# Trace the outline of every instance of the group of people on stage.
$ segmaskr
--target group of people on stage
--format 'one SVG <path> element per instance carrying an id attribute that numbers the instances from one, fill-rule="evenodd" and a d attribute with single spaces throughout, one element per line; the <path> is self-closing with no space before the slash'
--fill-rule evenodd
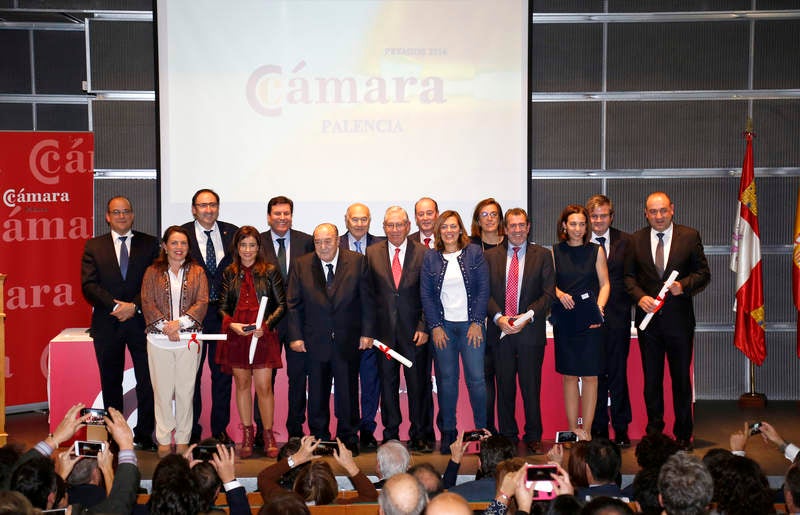
<path id="1" fill-rule="evenodd" d="M 663 432 L 663 380 L 665 355 L 670 368 L 675 414 L 674 435 L 683 448 L 690 449 L 693 428 L 690 372 L 694 327 L 692 298 L 710 282 L 710 273 L 698 231 L 673 223 L 674 205 L 663 191 L 648 195 L 644 212 L 648 225 L 632 235 L 613 228 L 614 203 L 602 194 L 566 207 L 557 221 L 558 241 L 551 250 L 529 242 L 530 217 L 521 207 L 504 211 L 492 197 L 478 202 L 468 230 L 456 210 L 440 211 L 434 199 L 423 197 L 413 207 L 418 231 L 410 235 L 411 219 L 401 206 L 388 207 L 382 221 L 386 238 L 370 235 L 370 208 L 357 202 L 345 212 L 346 233 L 340 236 L 334 223 L 321 223 L 310 236 L 292 228 L 293 200 L 280 195 L 267 202 L 268 232 L 219 221 L 220 197 L 212 189 L 200 189 L 192 197 L 193 222 L 167 228 L 161 240 L 133 230 L 134 214 L 131 202 L 121 195 L 108 200 L 106 217 L 111 232 L 87 241 L 82 261 L 82 293 L 94 308 L 91 328 L 106 408 L 122 409 L 123 349 L 129 348 L 137 381 L 138 420 L 133 441 L 139 449 L 184 453 L 190 443 L 200 441 L 200 379 L 206 358 L 212 380 L 211 434 L 226 444 L 232 379 L 242 428 L 241 457 L 249 457 L 260 444 L 269 458 L 279 455 L 273 428 L 275 370 L 283 367 L 282 347 L 288 376 L 287 437 L 302 436 L 306 414 L 310 433 L 323 440 L 331 439 L 329 398 L 333 381 L 337 437 L 354 453 L 377 448 L 375 416 L 380 405 L 384 441 L 398 439 L 401 420 L 399 388 L 402 367 L 407 387 L 410 450 L 432 453 L 435 443 L 431 372 L 434 365 L 439 408 L 436 420 L 444 454 L 458 436 L 456 410 L 462 366 L 475 425 L 517 442 L 516 395 L 518 383 L 524 404 L 523 440 L 529 453 L 541 453 L 542 428 L 540 395 L 547 320 L 552 311 L 557 372 L 562 374 L 567 428 L 585 438 L 608 435 L 611 424 L 617 445 L 630 446 L 627 431 L 631 418 L 626 366 L 630 339 L 631 305 L 636 305 L 636 323 L 654 312 L 646 330 L 639 329 L 649 433 Z M 405 368 L 373 346 L 378 341 L 411 360 L 413 367 Z M 678 277 L 660 298 L 658 293 L 673 270 Z M 190 336 L 225 335 L 224 341 Z"/>

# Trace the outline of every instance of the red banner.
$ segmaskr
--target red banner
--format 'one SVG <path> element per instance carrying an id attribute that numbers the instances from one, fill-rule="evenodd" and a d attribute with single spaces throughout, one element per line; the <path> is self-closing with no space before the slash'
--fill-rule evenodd
<path id="1" fill-rule="evenodd" d="M 5 285 L 6 337 L 6 404 L 10 406 L 47 401 L 47 343 L 65 327 L 88 327 L 91 315 L 81 295 L 80 278 L 80 262 L 85 242 L 93 234 L 93 134 L 88 132 L 70 133 L 40 132 L 0 132 L 0 191 L 2 195 L 0 237 L 0 272 L 7 274 Z M 74 372 L 77 377 L 82 372 L 77 368 Z M 68 388 L 67 384 L 52 387 Z"/>

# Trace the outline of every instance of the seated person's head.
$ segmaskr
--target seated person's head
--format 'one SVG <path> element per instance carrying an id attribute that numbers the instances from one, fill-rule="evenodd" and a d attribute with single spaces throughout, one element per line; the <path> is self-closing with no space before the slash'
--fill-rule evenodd
<path id="1" fill-rule="evenodd" d="M 291 469 L 282 475 L 278 482 L 282 487 L 288 490 L 292 490 L 296 478 L 300 471 L 308 466 L 308 461 Z M 301 447 L 301 438 L 297 437 L 291 437 L 286 444 L 281 447 L 277 458 L 279 461 L 292 455 L 299 451 Z"/>
<path id="2" fill-rule="evenodd" d="M 575 442 L 569 454 L 569 458 L 567 462 L 566 470 L 570 478 L 572 484 L 575 488 L 588 487 L 589 483 L 586 473 L 586 455 L 589 442 L 582 439 L 582 441 Z"/>
<path id="3" fill-rule="evenodd" d="M 443 481 L 437 470 L 429 462 L 421 462 L 409 468 L 408 472 L 417 478 L 421 483 L 427 492 L 429 499 L 439 494 L 444 490 Z"/>
<path id="4" fill-rule="evenodd" d="M 773 496 L 766 477 L 758 464 L 750 458 L 734 455 L 720 471 L 720 479 L 714 481 L 715 494 L 718 512 L 728 515 L 742 515 L 760 513 L 771 513 L 773 505 Z"/>
<path id="5" fill-rule="evenodd" d="M 496 495 L 500 494 L 504 478 L 509 474 L 515 474 L 520 469 L 526 466 L 526 461 L 522 458 L 517 457 L 501 461 L 496 467 L 494 476 L 496 485 Z M 508 503 L 507 513 L 515 513 L 517 506 L 515 500 L 512 496 Z M 511 492 L 502 492 L 511 495 Z"/>
<path id="6" fill-rule="evenodd" d="M 459 495 L 451 492 L 444 492 L 431 499 L 425 511 L 425 515 L 473 515 L 473 511 L 466 500 Z"/>
<path id="7" fill-rule="evenodd" d="M 84 485 L 100 485 L 102 478 L 102 474 L 98 467 L 98 463 L 96 459 L 80 459 L 74 466 L 67 479 L 67 483 L 71 486 Z"/>
<path id="8" fill-rule="evenodd" d="M 656 433 L 643 437 L 635 449 L 635 454 L 638 464 L 642 469 L 649 468 L 653 468 L 659 470 L 669 457 L 679 451 L 680 448 L 674 439 L 662 433 Z"/>
<path id="9" fill-rule="evenodd" d="M 305 502 L 312 502 L 316 505 L 324 505 L 331 504 L 336 498 L 338 494 L 338 485 L 334 474 L 329 464 L 323 461 L 318 460 L 309 462 L 307 467 L 301 470 L 296 477 L 293 489 Z"/>
<path id="10" fill-rule="evenodd" d="M 54 463 L 50 458 L 42 456 L 31 459 L 18 466 L 12 473 L 10 485 L 10 489 L 18 492 L 25 496 L 35 508 L 45 510 L 53 508 L 57 495 L 57 475 L 54 468 Z"/>
<path id="11" fill-rule="evenodd" d="M 211 463 L 207 461 L 202 461 L 191 468 L 191 473 L 197 484 L 202 506 L 201 511 L 207 511 L 211 510 L 215 503 L 216 498 L 221 491 L 222 483 L 215 469 Z"/>
<path id="12" fill-rule="evenodd" d="M 259 511 L 259 515 L 310 515 L 310 511 L 307 505 L 296 495 L 289 493 L 285 493 L 272 498 L 265 503 Z"/>
<path id="13" fill-rule="evenodd" d="M 785 476 L 783 489 L 786 503 L 787 512 L 793 513 L 800 511 L 800 468 L 796 463 L 790 467 Z"/>
<path id="14" fill-rule="evenodd" d="M 500 435 L 494 435 L 481 442 L 479 455 L 481 476 L 494 476 L 495 471 L 497 464 L 505 460 L 515 457 L 517 453 L 515 445 L 507 438 Z"/>
<path id="15" fill-rule="evenodd" d="M 397 474 L 406 472 L 409 466 L 410 460 L 410 455 L 405 445 L 396 440 L 390 440 L 379 447 L 377 451 L 377 475 L 383 479 L 387 479 Z"/>
<path id="16" fill-rule="evenodd" d="M 705 514 L 712 495 L 713 487 L 713 481 L 709 472 L 700 460 L 693 455 L 680 451 L 667 459 L 660 472 L 658 482 L 659 493 L 662 505 L 667 515 L 679 514 L 684 515 Z"/>
<path id="17" fill-rule="evenodd" d="M 591 440 L 588 444 L 585 458 L 587 469 L 587 478 L 591 473 L 590 481 L 594 484 L 611 484 L 616 480 L 620 471 L 621 463 L 621 456 L 618 447 L 606 438 L 599 437 Z"/>
<path id="18" fill-rule="evenodd" d="M 0 490 L 7 489 L 12 471 L 14 466 L 22 454 L 22 448 L 15 444 L 8 444 L 0 448 Z"/>
<path id="19" fill-rule="evenodd" d="M 153 474 L 152 487 L 149 503 L 150 514 L 193 515 L 201 511 L 202 503 L 197 483 L 189 468 L 189 464 L 183 456 L 177 455 L 168 455 L 159 462 Z"/>
<path id="20" fill-rule="evenodd" d="M 647 468 L 639 471 L 634 478 L 633 483 L 634 500 L 639 504 L 639 512 L 645 515 L 659 515 L 663 512 L 659 499 L 658 485 L 659 469 Z"/>
<path id="21" fill-rule="evenodd" d="M 378 501 L 382 515 L 420 515 L 424 510 L 428 500 L 427 494 L 422 484 L 412 475 L 405 473 L 400 473 L 394 475 L 386 481 L 380 493 Z"/>
<path id="22" fill-rule="evenodd" d="M 619 499 L 603 496 L 594 498 L 584 506 L 582 514 L 589 515 L 633 515 L 633 512 L 627 504 Z"/>
<path id="23" fill-rule="evenodd" d="M 702 461 L 711 475 L 714 483 L 714 492 L 712 495 L 712 502 L 718 502 L 718 493 L 724 490 L 724 486 L 720 484 L 723 476 L 723 471 L 727 466 L 728 462 L 735 456 L 729 450 L 721 448 L 712 448 L 703 456 Z"/>
<path id="24" fill-rule="evenodd" d="M 0 515 L 31 515 L 34 513 L 34 509 L 30 501 L 22 494 L 20 492 L 7 490 L 0 490 Z"/>
<path id="25" fill-rule="evenodd" d="M 544 513 L 547 515 L 580 515 L 584 506 L 572 495 L 559 495 L 548 504 Z M 533 513 L 533 509 L 537 503 L 534 503 L 531 513 Z"/>

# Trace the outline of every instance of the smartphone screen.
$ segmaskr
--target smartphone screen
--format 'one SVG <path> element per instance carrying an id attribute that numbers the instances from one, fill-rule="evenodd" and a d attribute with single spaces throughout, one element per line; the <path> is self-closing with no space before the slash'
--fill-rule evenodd
<path id="1" fill-rule="evenodd" d="M 555 441 L 557 443 L 576 442 L 580 439 L 577 434 L 571 431 L 557 431 Z"/>
<path id="2" fill-rule="evenodd" d="M 81 456 L 93 458 L 96 458 L 99 453 L 104 449 L 105 445 L 103 442 L 93 441 L 76 441 L 74 445 L 74 454 L 77 456 Z"/>

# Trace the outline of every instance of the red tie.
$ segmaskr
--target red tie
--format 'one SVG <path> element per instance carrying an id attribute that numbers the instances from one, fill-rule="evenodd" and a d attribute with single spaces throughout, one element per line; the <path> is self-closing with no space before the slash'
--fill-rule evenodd
<path id="1" fill-rule="evenodd" d="M 507 276 L 506 294 L 505 301 L 505 316 L 513 316 L 517 314 L 518 306 L 518 290 L 519 264 L 518 253 L 521 247 L 513 247 L 514 254 L 511 259 Z"/>
<path id="2" fill-rule="evenodd" d="M 431 237 L 427 237 L 425 238 L 424 239 L 424 243 L 426 247 L 430 248 Z"/>
<path id="3" fill-rule="evenodd" d="M 395 285 L 396 288 L 400 288 L 399 287 L 402 271 L 402 269 L 399 258 L 400 248 L 395 248 L 395 253 L 392 262 L 392 272 Z"/>

